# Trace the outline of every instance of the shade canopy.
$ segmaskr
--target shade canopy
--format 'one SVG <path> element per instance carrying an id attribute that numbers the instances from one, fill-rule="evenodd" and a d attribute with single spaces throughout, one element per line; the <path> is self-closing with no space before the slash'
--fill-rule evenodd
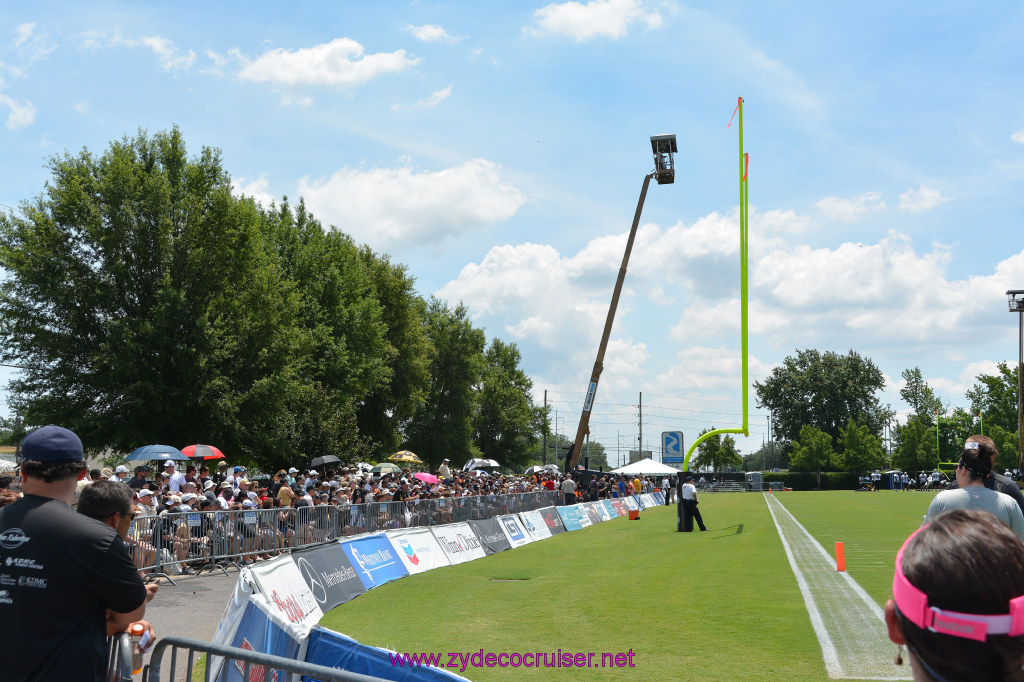
<path id="1" fill-rule="evenodd" d="M 649 458 L 646 458 L 614 470 L 610 473 L 616 474 L 639 475 L 678 475 L 682 473 L 679 469 L 674 468 Z"/>

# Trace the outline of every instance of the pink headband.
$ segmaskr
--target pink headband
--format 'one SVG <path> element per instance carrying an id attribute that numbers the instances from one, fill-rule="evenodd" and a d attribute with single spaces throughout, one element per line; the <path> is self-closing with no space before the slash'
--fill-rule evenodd
<path id="1" fill-rule="evenodd" d="M 1024 594 L 1009 601 L 1009 615 L 992 615 L 970 614 L 943 610 L 929 605 L 927 595 L 909 582 L 902 570 L 902 560 L 904 551 L 908 544 L 926 525 L 912 534 L 897 553 L 896 566 L 893 582 L 893 598 L 900 612 L 912 623 L 920 628 L 943 634 L 980 641 L 984 641 L 988 635 L 1006 634 L 1012 637 L 1024 635 Z"/>

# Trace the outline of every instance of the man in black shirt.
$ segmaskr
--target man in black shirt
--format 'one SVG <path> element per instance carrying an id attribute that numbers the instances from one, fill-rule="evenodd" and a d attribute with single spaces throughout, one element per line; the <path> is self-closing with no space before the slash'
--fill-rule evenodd
<path id="1" fill-rule="evenodd" d="M 78 481 L 88 476 L 81 442 L 73 432 L 51 424 L 29 433 L 22 442 L 23 499 L 0 509 L 0 621 L 0 637 L 8 651 L 19 652 L 6 658 L 3 668 L 3 679 L 35 681 L 52 680 L 104 680 L 107 665 L 106 634 L 125 629 L 131 623 L 142 619 L 146 604 L 155 592 L 155 586 L 145 587 L 115 529 L 73 511 L 70 506 Z"/>

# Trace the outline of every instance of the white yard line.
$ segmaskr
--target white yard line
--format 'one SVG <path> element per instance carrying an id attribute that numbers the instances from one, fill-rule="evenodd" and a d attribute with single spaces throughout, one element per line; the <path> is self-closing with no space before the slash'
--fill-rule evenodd
<path id="1" fill-rule="evenodd" d="M 812 626 L 818 638 L 827 672 L 834 679 L 908 680 L 913 678 L 910 669 L 897 667 L 893 661 L 896 648 L 888 639 L 882 610 L 847 572 L 837 572 L 834 559 L 795 518 L 774 495 L 767 492 L 764 496 L 808 611 Z"/>

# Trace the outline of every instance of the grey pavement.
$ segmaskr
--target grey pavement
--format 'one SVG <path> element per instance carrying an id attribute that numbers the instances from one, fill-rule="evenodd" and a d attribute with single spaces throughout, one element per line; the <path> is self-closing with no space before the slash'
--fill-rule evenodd
<path id="1" fill-rule="evenodd" d="M 153 627 L 158 638 L 175 635 L 210 641 L 215 633 L 225 607 L 239 576 L 239 569 L 227 568 L 227 576 L 220 570 L 192 576 L 174 576 L 175 586 L 164 580 L 160 580 L 157 594 L 147 607 L 145 618 Z M 186 671 L 180 670 L 186 662 L 179 657 L 176 682 L 186 679 Z M 169 661 L 167 655 L 162 665 L 165 670 L 169 670 Z M 163 682 L 171 679 L 167 673 L 160 676 Z"/>

